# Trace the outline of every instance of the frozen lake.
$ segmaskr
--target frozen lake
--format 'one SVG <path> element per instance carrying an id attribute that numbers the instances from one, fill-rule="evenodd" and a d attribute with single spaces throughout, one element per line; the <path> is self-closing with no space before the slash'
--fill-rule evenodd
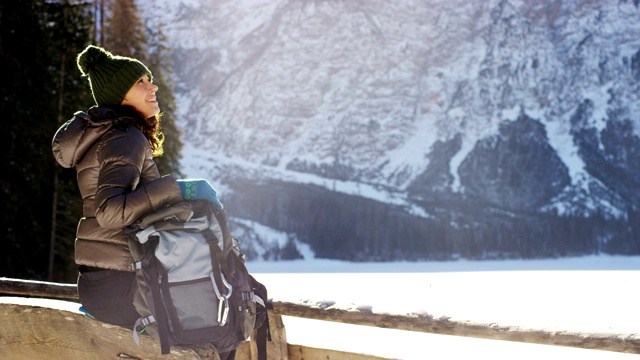
<path id="1" fill-rule="evenodd" d="M 370 306 L 375 312 L 431 314 L 435 317 L 447 316 L 452 319 L 547 330 L 568 330 L 603 333 L 637 333 L 640 321 L 638 280 L 640 276 L 640 257 L 600 256 L 596 257 L 527 261 L 450 262 L 359 264 L 320 260 L 284 262 L 252 262 L 247 265 L 258 280 L 267 286 L 271 299 L 288 301 L 332 303 L 334 307 L 348 309 Z M 454 358 L 473 359 L 640 359 L 639 355 L 556 346 L 489 340 L 384 329 L 289 317 L 284 317 L 288 343 L 362 353 L 398 359 Z"/>

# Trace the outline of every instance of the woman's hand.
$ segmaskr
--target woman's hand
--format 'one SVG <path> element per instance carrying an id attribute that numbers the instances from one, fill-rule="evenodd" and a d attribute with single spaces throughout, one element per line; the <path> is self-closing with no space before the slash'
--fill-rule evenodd
<path id="1" fill-rule="evenodd" d="M 199 199 L 208 201 L 218 206 L 221 210 L 223 207 L 222 203 L 219 200 L 217 196 L 217 191 L 213 187 L 207 180 L 203 179 L 178 179 L 177 182 L 180 188 L 182 195 L 185 200 L 197 200 Z"/>

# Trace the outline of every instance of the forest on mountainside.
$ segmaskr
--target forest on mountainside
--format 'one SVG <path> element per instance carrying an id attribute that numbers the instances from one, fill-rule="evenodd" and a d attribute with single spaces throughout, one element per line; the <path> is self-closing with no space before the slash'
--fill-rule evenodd
<path id="1" fill-rule="evenodd" d="M 133 0 L 54 1 L 36 0 L 0 1 L 0 68 L 4 69 L 0 91 L 0 111 L 3 115 L 0 132 L 4 170 L 0 175 L 0 214 L 0 254 L 0 277 L 9 277 L 67 282 L 75 282 L 77 271 L 74 261 L 73 248 L 77 223 L 82 215 L 82 204 L 76 181 L 75 169 L 64 169 L 55 161 L 51 149 L 51 141 L 58 127 L 71 118 L 76 111 L 85 111 L 94 105 L 87 79 L 82 77 L 76 63 L 76 56 L 89 44 L 99 45 L 118 55 L 137 57 L 149 66 L 154 76 L 154 81 L 161 89 L 157 95 L 163 112 L 162 125 L 165 136 L 165 154 L 157 160 L 161 173 L 179 172 L 179 159 L 181 146 L 178 129 L 175 124 L 175 104 L 169 49 L 161 27 L 143 23 Z"/>

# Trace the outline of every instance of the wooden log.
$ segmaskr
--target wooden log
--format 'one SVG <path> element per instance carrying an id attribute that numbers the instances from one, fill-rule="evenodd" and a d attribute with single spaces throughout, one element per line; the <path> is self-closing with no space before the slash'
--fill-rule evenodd
<path id="1" fill-rule="evenodd" d="M 509 325 L 475 323 L 471 321 L 458 321 L 445 317 L 436 318 L 425 316 L 378 313 L 348 310 L 282 301 L 273 301 L 274 314 L 290 316 L 385 328 L 488 339 L 512 341 L 537 344 L 566 346 L 571 347 L 602 350 L 635 354 L 640 354 L 640 334 L 635 333 L 627 334 L 596 333 L 576 332 L 553 329 L 535 329 Z M 0 278 L 0 293 L 66 299 L 75 292 L 75 285 L 67 284 L 60 284 L 14 279 Z"/>
<path id="2" fill-rule="evenodd" d="M 288 360 L 288 353 L 286 333 L 285 327 L 281 315 L 275 314 L 272 312 L 268 312 L 270 332 L 271 334 L 271 341 L 267 341 L 267 354 L 269 359 L 280 360 Z M 250 343 L 251 347 L 252 359 L 258 359 L 258 355 L 255 337 L 252 337 L 252 341 Z"/>
<path id="3" fill-rule="evenodd" d="M 74 284 L 65 284 L 30 280 L 26 280 L 7 278 L 0 278 L 0 294 L 6 294 L 24 296 L 48 298 L 65 300 L 78 301 L 77 286 Z M 267 343 L 267 350 L 268 360 L 287 360 L 287 350 L 286 334 L 281 316 L 269 312 L 270 325 L 272 341 Z M 247 360 L 258 359 L 257 350 L 253 334 L 251 342 L 248 342 L 237 350 L 236 360 Z M 201 347 L 192 349 L 203 359 L 212 358 L 218 354 L 211 354 L 209 347 Z"/>
<path id="4" fill-rule="evenodd" d="M 150 359 L 164 360 L 195 359 L 220 360 L 216 351 L 210 347 L 200 347 L 193 349 L 182 347 L 172 347 L 170 354 L 162 355 L 159 342 L 147 335 L 143 335 L 139 347 L 133 340 L 131 330 L 97 321 L 85 315 L 59 309 L 10 303 L 0 305 L 0 317 L 2 321 L 2 328 L 0 332 L 0 359 L 25 360 L 40 359 L 61 360 L 118 359 Z"/>
<path id="5" fill-rule="evenodd" d="M 324 349 L 289 344 L 288 346 L 289 360 L 325 360 L 329 359 L 350 360 L 388 360 L 390 359 L 370 355 L 351 353 L 336 350 Z"/>
<path id="6" fill-rule="evenodd" d="M 267 360 L 288 360 L 289 358 L 285 327 L 281 316 L 273 313 L 274 312 L 268 312 L 271 337 L 271 341 L 267 341 Z M 256 332 L 254 331 L 251 336 L 251 341 L 247 342 L 237 349 L 235 360 L 258 360 L 258 352 L 256 340 Z"/>
<path id="7" fill-rule="evenodd" d="M 273 301 L 274 313 L 290 316 L 385 328 L 423 332 L 438 334 L 520 342 L 538 344 L 553 345 L 636 354 L 640 354 L 640 334 L 630 334 L 589 333 L 541 329 L 534 329 L 508 325 L 475 323 L 471 321 L 456 321 L 447 317 L 435 318 L 428 316 L 406 315 L 375 313 L 368 311 L 348 310 L 333 308 L 322 308 L 318 306 L 280 301 Z"/>
<path id="8" fill-rule="evenodd" d="M 73 300 L 78 301 L 77 285 L 73 284 L 67 284 L 41 281 L 17 279 L 2 277 L 0 277 L 0 294 L 8 294 L 26 296 L 41 297 L 68 300 Z"/>

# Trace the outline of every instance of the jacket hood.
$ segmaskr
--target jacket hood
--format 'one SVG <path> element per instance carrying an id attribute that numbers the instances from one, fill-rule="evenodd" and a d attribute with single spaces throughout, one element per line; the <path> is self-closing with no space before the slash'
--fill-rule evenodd
<path id="1" fill-rule="evenodd" d="M 52 148 L 54 157 L 60 165 L 66 168 L 70 168 L 75 167 L 94 143 L 112 127 L 114 120 L 118 117 L 114 111 L 108 108 L 102 107 L 93 107 L 86 112 L 79 111 L 74 114 L 73 118 L 64 123 L 57 131 L 52 140 Z"/>

